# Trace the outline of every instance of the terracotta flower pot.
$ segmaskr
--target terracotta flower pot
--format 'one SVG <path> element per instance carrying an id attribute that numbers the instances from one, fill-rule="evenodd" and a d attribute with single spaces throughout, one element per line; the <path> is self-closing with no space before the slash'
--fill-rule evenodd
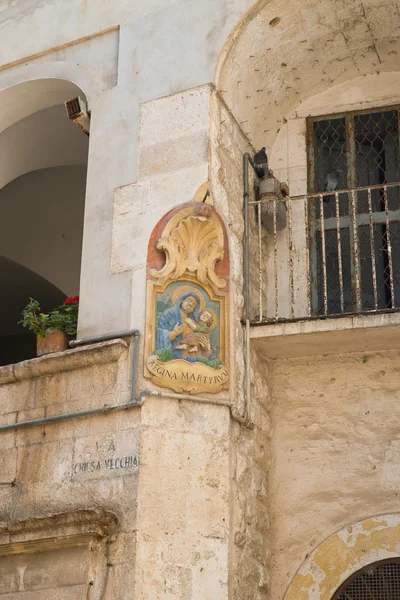
<path id="1" fill-rule="evenodd" d="M 37 356 L 42 356 L 51 353 L 63 351 L 67 350 L 69 347 L 69 340 L 68 335 L 64 332 L 60 330 L 55 330 L 47 333 L 44 338 L 37 337 Z"/>

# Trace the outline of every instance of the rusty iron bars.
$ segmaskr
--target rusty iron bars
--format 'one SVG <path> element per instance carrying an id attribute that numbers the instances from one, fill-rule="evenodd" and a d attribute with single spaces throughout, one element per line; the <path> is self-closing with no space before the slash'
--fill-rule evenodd
<path id="1" fill-rule="evenodd" d="M 392 311 L 400 310 L 400 183 L 387 183 L 327 192 L 316 193 L 283 199 L 253 200 L 248 202 L 248 219 L 250 232 L 247 239 L 250 272 L 249 276 L 251 323 L 255 324 Z M 277 216 L 283 206 L 286 213 L 286 227 L 280 230 L 277 226 Z M 272 205 L 272 218 L 267 229 L 263 224 L 263 216 L 267 202 L 270 215 Z"/>

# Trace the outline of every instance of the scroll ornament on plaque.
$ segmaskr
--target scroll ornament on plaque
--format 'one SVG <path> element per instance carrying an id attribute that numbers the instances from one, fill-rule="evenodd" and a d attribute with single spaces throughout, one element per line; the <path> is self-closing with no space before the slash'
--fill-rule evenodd
<path id="1" fill-rule="evenodd" d="M 229 304 L 229 256 L 226 231 L 222 221 L 212 204 L 194 200 L 177 207 L 165 215 L 154 229 L 149 242 L 147 268 L 147 292 L 145 358 L 145 375 L 157 385 L 183 393 L 217 393 L 229 387 Z"/>

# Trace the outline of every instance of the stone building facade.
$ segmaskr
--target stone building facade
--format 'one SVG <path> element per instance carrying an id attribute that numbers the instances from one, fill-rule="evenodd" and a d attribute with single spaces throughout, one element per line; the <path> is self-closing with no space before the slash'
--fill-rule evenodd
<path id="1" fill-rule="evenodd" d="M 6 600 L 159 600 L 343 600 L 346 587 L 366 576 L 378 581 L 381 566 L 394 582 L 400 557 L 399 451 L 400 245 L 398 226 L 400 75 L 398 66 L 400 10 L 395 0 L 203 0 L 117 0 L 0 0 L 0 271 L 3 284 L 0 317 L 0 597 Z M 22 306 L 31 295 L 48 307 L 78 293 L 80 297 L 78 340 L 69 350 L 35 358 L 35 340 L 17 325 Z M 89 137 L 67 118 L 64 103 L 79 97 L 91 120 Z M 264 145 L 268 152 L 269 168 L 257 176 L 251 158 Z M 273 185 L 274 195 L 263 196 L 263 185 Z"/>

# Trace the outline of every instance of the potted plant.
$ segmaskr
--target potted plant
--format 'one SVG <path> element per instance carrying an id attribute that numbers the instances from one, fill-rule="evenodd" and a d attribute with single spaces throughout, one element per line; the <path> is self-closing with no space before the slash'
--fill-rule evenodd
<path id="1" fill-rule="evenodd" d="M 37 300 L 30 298 L 29 302 L 22 312 L 22 318 L 18 323 L 27 328 L 37 335 L 37 355 L 39 356 L 68 349 L 70 337 L 76 335 L 79 304 L 79 296 L 74 297 L 67 298 L 63 304 L 55 308 L 49 313 L 45 313 L 41 312 L 40 304 Z"/>

